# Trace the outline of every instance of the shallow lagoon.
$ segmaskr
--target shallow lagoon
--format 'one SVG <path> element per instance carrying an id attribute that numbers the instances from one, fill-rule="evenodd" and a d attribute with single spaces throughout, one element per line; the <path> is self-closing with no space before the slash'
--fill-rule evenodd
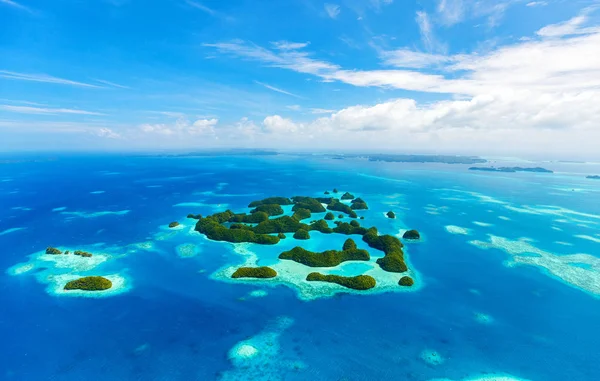
<path id="1" fill-rule="evenodd" d="M 515 256 L 500 249 L 481 248 L 468 242 L 490 242 L 490 234 L 512 242 L 521 241 L 554 256 L 585 254 L 598 258 L 600 243 L 583 237 L 599 237 L 600 191 L 579 175 L 516 174 L 511 176 L 468 172 L 463 166 L 402 164 L 282 157 L 260 158 L 61 157 L 57 162 L 3 164 L 1 176 L 12 180 L 0 184 L 2 212 L 0 244 L 8 249 L 0 259 L 3 270 L 28 262 L 28 256 L 50 245 L 82 249 L 99 242 L 110 248 L 111 257 L 93 269 L 107 275 L 124 274 L 130 287 L 119 295 L 93 299 L 52 295 L 38 278 L 46 270 L 24 269 L 17 277 L 7 272 L 1 275 L 3 312 L 0 333 L 12 346 L 2 350 L 0 373 L 8 379 L 87 379 L 92 374 L 99 379 L 167 379 L 172 380 L 249 379 L 263 380 L 487 379 L 496 375 L 531 380 L 592 380 L 600 378 L 600 355 L 597 349 L 600 308 L 598 297 L 532 263 L 510 265 L 517 257 L 536 259 L 531 253 Z M 382 233 L 395 234 L 409 227 L 424 232 L 424 242 L 406 245 L 410 267 L 418 271 L 423 286 L 416 291 L 358 295 L 340 292 L 332 297 L 303 302 L 289 286 L 262 287 L 254 282 L 222 282 L 213 276 L 221 269 L 245 261 L 229 244 L 208 241 L 192 231 L 194 221 L 184 218 L 189 213 L 212 214 L 225 204 L 236 211 L 245 209 L 249 201 L 273 195 L 318 195 L 334 186 L 365 198 L 372 208 L 364 214 Z M 298 244 L 290 236 L 276 247 L 253 248 L 263 264 L 274 264 L 279 253 Z M 259 350 L 266 341 L 271 349 L 249 358 L 245 368 L 230 355 L 248 342 Z M 346 236 L 334 235 L 306 242 L 307 249 L 322 250 L 341 247 Z M 470 235 L 449 234 L 447 226 L 468 227 Z M 337 272 L 363 271 L 361 263 L 349 263 Z M 424 361 L 422 353 L 436 353 L 443 362 Z M 170 231 L 165 225 L 176 219 L 184 227 Z M 575 262 L 575 267 L 587 271 L 593 268 L 588 262 Z M 386 219 L 384 213 L 391 209 L 397 213 L 397 220 Z M 572 198 L 565 189 L 587 189 Z M 75 217 L 60 211 L 84 212 Z M 473 221 L 494 224 L 481 227 Z M 192 202 L 190 207 L 172 206 Z M 101 195 L 89 193 L 104 189 Z"/>

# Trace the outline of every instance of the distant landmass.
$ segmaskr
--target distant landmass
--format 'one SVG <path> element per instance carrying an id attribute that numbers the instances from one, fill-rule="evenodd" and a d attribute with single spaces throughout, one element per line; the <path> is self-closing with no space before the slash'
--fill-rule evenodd
<path id="1" fill-rule="evenodd" d="M 232 149 L 228 150 L 213 150 L 197 151 L 179 154 L 175 154 L 165 155 L 163 156 L 177 156 L 181 157 L 196 156 L 270 156 L 280 154 L 276 151 L 256 149 Z"/>
<path id="2" fill-rule="evenodd" d="M 551 170 L 540 167 L 470 167 L 469 170 L 477 171 L 496 172 L 514 173 L 515 172 L 526 172 L 547 173 L 553 173 L 553 171 Z"/>
<path id="3" fill-rule="evenodd" d="M 341 160 L 345 159 L 358 158 L 368 159 L 370 161 L 398 162 L 405 163 L 434 163 L 457 164 L 480 164 L 488 161 L 479 157 L 469 156 L 436 155 L 416 155 L 394 154 L 349 154 L 343 155 L 337 154 L 339 155 L 332 155 L 331 158 Z"/>
<path id="4" fill-rule="evenodd" d="M 586 176 L 587 179 L 593 179 L 600 180 L 600 176 L 596 175 L 589 175 L 591 176 Z"/>

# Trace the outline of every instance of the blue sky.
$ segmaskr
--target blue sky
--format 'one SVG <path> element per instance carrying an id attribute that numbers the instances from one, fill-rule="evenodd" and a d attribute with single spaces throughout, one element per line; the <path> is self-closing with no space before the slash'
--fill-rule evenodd
<path id="1" fill-rule="evenodd" d="M 582 0 L 523 1 L 519 0 L 343 0 L 326 2 L 311 0 L 203 0 L 0 0 L 0 150 L 42 149 L 107 150 L 181 149 L 215 147 L 262 147 L 290 149 L 360 149 L 423 152 L 523 153 L 547 152 L 550 147 L 559 154 L 595 155 L 600 134 L 600 1 Z"/>

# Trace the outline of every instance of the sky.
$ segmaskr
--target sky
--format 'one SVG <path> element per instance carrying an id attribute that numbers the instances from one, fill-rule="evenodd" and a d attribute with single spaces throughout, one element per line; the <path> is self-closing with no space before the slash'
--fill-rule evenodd
<path id="1" fill-rule="evenodd" d="M 158 151 L 216 148 L 271 148 L 284 150 L 397 152 L 402 153 L 447 153 L 489 155 L 537 155 L 600 160 L 600 0 L 278 0 L 0 0 L 0 151 Z"/>

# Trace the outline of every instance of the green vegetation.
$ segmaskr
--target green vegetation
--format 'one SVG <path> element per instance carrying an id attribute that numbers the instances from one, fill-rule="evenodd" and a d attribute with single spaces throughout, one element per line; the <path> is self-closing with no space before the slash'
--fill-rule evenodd
<path id="1" fill-rule="evenodd" d="M 329 195 L 331 193 L 329 191 L 325 191 L 324 193 L 325 195 Z"/>
<path id="2" fill-rule="evenodd" d="M 412 240 L 419 240 L 420 238 L 420 233 L 416 230 L 409 230 L 405 232 L 402 237 L 403 239 Z"/>
<path id="3" fill-rule="evenodd" d="M 399 280 L 398 284 L 401 286 L 411 287 L 414 283 L 414 280 L 410 277 L 408 276 L 404 276 Z"/>
<path id="4" fill-rule="evenodd" d="M 367 204 L 364 200 L 360 198 L 357 198 L 351 201 L 351 209 L 356 210 L 364 210 L 368 209 L 368 205 Z"/>
<path id="5" fill-rule="evenodd" d="M 244 213 L 240 214 L 235 214 L 227 221 L 237 223 L 259 223 L 265 221 L 269 219 L 269 215 L 266 213 L 261 211 L 257 211 L 259 212 L 252 213 L 248 215 Z"/>
<path id="6" fill-rule="evenodd" d="M 351 200 L 355 198 L 355 196 L 348 192 L 345 192 L 341 197 L 342 200 Z"/>
<path id="7" fill-rule="evenodd" d="M 297 208 L 299 209 L 296 209 L 292 217 L 299 221 L 306 219 L 311 217 L 311 211 L 307 209 L 301 208 Z"/>
<path id="8" fill-rule="evenodd" d="M 48 247 L 45 252 L 46 254 L 57 255 L 62 254 L 62 250 L 61 252 L 59 249 L 52 247 Z"/>
<path id="9" fill-rule="evenodd" d="M 349 205 L 339 202 L 339 200 L 335 199 L 333 199 L 331 203 L 327 206 L 327 209 L 333 211 L 337 211 L 342 212 L 347 214 L 352 218 L 357 218 L 356 214 Z"/>
<path id="10" fill-rule="evenodd" d="M 262 244 L 277 244 L 280 238 L 263 233 L 252 231 L 262 224 L 258 224 L 255 228 L 240 226 L 239 224 L 236 228 L 230 229 L 220 224 L 224 215 L 219 214 L 219 216 L 215 215 L 199 219 L 194 230 L 206 235 L 210 239 L 217 241 L 224 241 L 236 243 L 241 242 L 246 242 Z M 273 220 L 269 220 L 262 223 L 267 223 Z M 276 233 L 279 231 L 273 231 Z M 229 218 L 223 222 L 228 220 L 231 216 Z"/>
<path id="11" fill-rule="evenodd" d="M 298 230 L 302 228 L 308 231 L 308 225 L 302 223 L 296 218 L 288 216 L 282 216 L 277 218 L 268 220 L 260 223 L 252 229 L 255 233 L 260 234 L 287 233 L 294 233 Z"/>
<path id="12" fill-rule="evenodd" d="M 308 274 L 306 281 L 319 281 L 339 284 L 339 285 L 356 290 L 367 290 L 376 287 L 376 281 L 373 277 L 366 275 L 361 275 L 353 277 L 347 277 L 335 275 L 325 275 L 315 272 Z"/>
<path id="13" fill-rule="evenodd" d="M 271 197 L 265 199 L 251 202 L 248 206 L 248 207 L 252 208 L 256 207 L 260 205 L 268 204 L 287 205 L 292 205 L 293 203 L 289 198 L 283 197 Z"/>
<path id="14" fill-rule="evenodd" d="M 340 214 L 339 213 L 338 218 L 341 219 L 345 218 L 345 215 L 344 214 Z"/>
<path id="15" fill-rule="evenodd" d="M 395 219 L 396 217 L 395 213 L 392 211 L 388 211 L 390 212 L 387 212 L 386 216 L 391 219 Z"/>
<path id="16" fill-rule="evenodd" d="M 325 216 L 324 217 L 325 220 L 334 220 L 335 218 L 334 214 L 331 212 L 327 212 Z"/>
<path id="17" fill-rule="evenodd" d="M 83 257 L 92 257 L 93 255 L 93 254 L 88 252 L 77 250 L 72 254 Z"/>
<path id="18" fill-rule="evenodd" d="M 188 213 L 187 218 L 191 219 L 195 219 L 197 220 L 202 218 L 202 215 L 200 214 L 189 214 Z"/>
<path id="19" fill-rule="evenodd" d="M 112 283 L 110 280 L 100 276 L 88 276 L 86 277 L 80 278 L 69 282 L 64 286 L 64 290 L 73 290 L 96 291 L 100 291 L 109 289 L 112 287 Z"/>
<path id="20" fill-rule="evenodd" d="M 273 269 L 269 267 L 264 266 L 262 267 L 240 267 L 232 274 L 232 278 L 273 278 L 277 276 L 277 272 Z"/>
<path id="21" fill-rule="evenodd" d="M 170 223 L 169 223 L 168 227 L 170 228 L 174 228 L 180 225 L 179 222 L 175 221 L 174 221 Z"/>
<path id="22" fill-rule="evenodd" d="M 355 224 L 343 222 L 336 221 L 337 227 L 333 228 L 333 232 L 341 234 L 350 235 L 357 234 L 362 235 L 368 232 L 366 228 L 360 226 L 357 221 L 354 220 Z"/>
<path id="23" fill-rule="evenodd" d="M 278 233 L 277 237 L 280 239 L 285 239 L 286 237 L 287 236 L 283 233 Z"/>
<path id="24" fill-rule="evenodd" d="M 318 231 L 322 233 L 327 234 L 333 233 L 333 229 L 330 228 L 325 220 L 317 220 L 312 222 L 309 226 L 311 231 Z"/>
<path id="25" fill-rule="evenodd" d="M 283 252 L 279 256 L 280 259 L 292 260 L 310 267 L 333 267 L 338 265 L 343 262 L 352 260 L 363 261 L 368 261 L 370 257 L 369 253 L 365 250 L 356 248 L 356 244 L 353 240 L 349 239 L 344 243 L 343 251 L 333 250 L 329 250 L 322 252 L 311 252 L 300 247 L 296 247 L 291 250 Z"/>
<path id="26" fill-rule="evenodd" d="M 322 204 L 320 200 L 310 197 L 296 196 L 292 198 L 294 205 L 291 211 L 295 211 L 301 208 L 306 209 L 313 213 L 320 213 L 326 211 Z"/>
<path id="27" fill-rule="evenodd" d="M 280 205 L 276 204 L 261 204 L 249 212 L 252 213 L 263 212 L 265 213 L 269 216 L 273 216 L 282 215 L 284 212 Z"/>
<path id="28" fill-rule="evenodd" d="M 338 193 L 338 192 L 337 188 L 334 188 L 333 191 L 333 193 Z"/>
<path id="29" fill-rule="evenodd" d="M 360 227 L 360 223 L 358 221 L 354 220 L 353 219 L 350 223 L 351 226 L 356 227 Z"/>
<path id="30" fill-rule="evenodd" d="M 363 241 L 367 243 L 370 247 L 383 251 L 385 255 L 383 258 L 380 258 L 376 261 L 383 270 L 390 272 L 397 272 L 399 273 L 407 271 L 407 267 L 404 261 L 404 254 L 402 250 L 403 246 L 399 239 L 390 235 L 378 235 L 378 231 L 375 227 L 371 227 L 363 236 Z"/>
<path id="31" fill-rule="evenodd" d="M 304 229 L 300 229 L 294 233 L 293 238 L 300 240 L 306 240 L 310 239 L 310 236 L 308 231 Z"/>

